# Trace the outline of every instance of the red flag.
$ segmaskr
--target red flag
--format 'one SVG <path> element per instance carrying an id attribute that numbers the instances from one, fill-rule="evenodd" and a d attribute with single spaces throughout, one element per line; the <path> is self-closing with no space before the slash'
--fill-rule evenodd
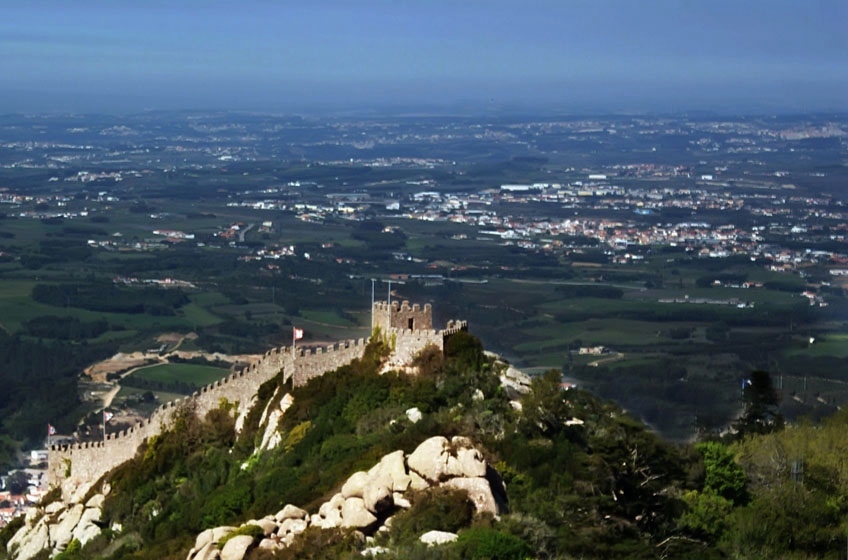
<path id="1" fill-rule="evenodd" d="M 295 328 L 294 329 L 294 340 L 298 340 L 303 338 L 304 334 L 304 333 L 303 329 Z"/>
<path id="2" fill-rule="evenodd" d="M 110 412 L 106 411 L 104 411 L 104 423 L 108 422 L 113 418 L 114 414 Z"/>
<path id="3" fill-rule="evenodd" d="M 51 436 L 56 435 L 56 428 L 53 426 L 49 424 L 48 425 L 48 436 Z"/>

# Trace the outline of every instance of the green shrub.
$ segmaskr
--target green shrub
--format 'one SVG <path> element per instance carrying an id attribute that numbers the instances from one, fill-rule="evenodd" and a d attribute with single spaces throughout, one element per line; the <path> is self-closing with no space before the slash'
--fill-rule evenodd
<path id="1" fill-rule="evenodd" d="M 427 377 L 431 377 L 442 369 L 444 362 L 444 354 L 437 346 L 430 344 L 422 349 L 413 361 L 413 365 L 417 367 L 420 376 Z"/>
<path id="2" fill-rule="evenodd" d="M 240 536 L 249 536 L 253 538 L 256 543 L 264 537 L 264 530 L 258 525 L 249 524 L 238 528 L 225 536 L 219 541 L 217 547 L 222 550 L 226 542 L 235 537 Z"/>
<path id="3" fill-rule="evenodd" d="M 462 558 L 474 560 L 478 559 L 495 560 L 524 560 L 531 552 L 529 546 L 521 539 L 513 535 L 489 528 L 473 528 L 460 533 L 456 545 L 462 552 Z"/>
<path id="4" fill-rule="evenodd" d="M 82 548 L 80 543 L 77 539 L 73 539 L 68 544 L 64 552 L 55 557 L 55 560 L 82 560 L 82 556 L 80 554 L 81 548 Z"/>
<path id="5" fill-rule="evenodd" d="M 0 558 L 2 558 L 6 551 L 7 542 L 11 539 L 20 528 L 24 526 L 25 520 L 25 515 L 19 515 L 13 519 L 4 527 L 0 531 Z"/>
<path id="6" fill-rule="evenodd" d="M 249 506 L 251 501 L 251 495 L 250 488 L 242 485 L 231 484 L 218 488 L 206 502 L 205 509 L 202 519 L 202 526 L 208 528 L 223 525 L 235 518 Z"/>
<path id="7" fill-rule="evenodd" d="M 416 540 L 423 533 L 433 530 L 456 532 L 461 528 L 468 527 L 471 522 L 474 512 L 474 507 L 466 492 L 444 488 L 434 488 L 414 495 L 412 502 L 412 507 L 406 511 L 398 514 L 394 517 L 391 528 L 392 537 L 397 542 Z"/>
<path id="8" fill-rule="evenodd" d="M 355 531 L 346 531 L 339 529 L 320 529 L 316 527 L 309 527 L 306 531 L 296 536 L 291 545 L 277 552 L 273 557 L 278 560 L 318 560 L 362 558 L 358 550 L 363 544 Z"/>

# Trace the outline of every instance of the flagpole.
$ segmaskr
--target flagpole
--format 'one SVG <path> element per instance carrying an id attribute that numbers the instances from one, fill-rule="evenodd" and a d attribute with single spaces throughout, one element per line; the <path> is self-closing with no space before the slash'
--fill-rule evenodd
<path id="1" fill-rule="evenodd" d="M 295 328 L 293 325 L 292 338 L 292 357 L 294 358 L 296 355 L 295 347 L 296 343 L 296 333 Z"/>
<path id="2" fill-rule="evenodd" d="M 386 333 L 387 337 L 391 327 L 391 284 L 392 282 L 390 278 L 388 281 L 387 304 L 387 314 Z"/>

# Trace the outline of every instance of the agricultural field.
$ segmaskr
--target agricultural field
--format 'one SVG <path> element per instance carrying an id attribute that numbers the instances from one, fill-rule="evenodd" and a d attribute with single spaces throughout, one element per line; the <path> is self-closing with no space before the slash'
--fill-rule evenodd
<path id="1" fill-rule="evenodd" d="M 555 367 L 567 379 L 619 403 L 667 436 L 684 441 L 698 429 L 722 429 L 737 415 L 741 384 L 753 369 L 763 369 L 782 379 L 782 409 L 789 418 L 817 414 L 848 401 L 848 299 L 833 270 L 841 259 L 809 258 L 814 254 L 842 255 L 843 205 L 832 196 L 844 183 L 844 148 L 836 141 L 776 143 L 754 163 L 720 152 L 699 151 L 676 135 L 664 139 L 658 152 L 645 150 L 635 121 L 618 123 L 618 134 L 579 132 L 568 123 L 454 123 L 450 119 L 420 120 L 409 136 L 373 122 L 327 126 L 301 123 L 285 132 L 286 140 L 264 136 L 280 123 L 259 124 L 253 136 L 201 133 L 194 119 L 153 127 L 145 119 L 132 124 L 139 132 L 137 151 L 100 134 L 86 134 L 94 155 L 57 168 L 48 148 L 32 169 L 17 167 L 14 150 L 0 153 L 0 230 L 0 335 L 19 359 L 13 379 L 22 379 L 34 356 L 60 355 L 73 373 L 49 363 L 53 377 L 61 373 L 65 395 L 83 394 L 76 379 L 90 363 L 120 353 L 149 353 L 159 359 L 175 349 L 205 356 L 256 354 L 291 342 L 293 328 L 304 328 L 303 346 L 369 336 L 372 278 L 377 299 L 385 299 L 390 279 L 393 299 L 433 305 L 435 325 L 463 318 L 485 346 L 533 374 Z M 109 380 L 122 386 L 115 401 L 147 409 L 155 404 L 136 398 L 150 391 L 159 400 L 181 394 L 224 374 L 222 369 L 197 363 L 159 365 Z M 55 394 L 56 424 L 69 434 L 83 413 L 77 403 Z M 122 179 L 77 180 L 94 171 L 112 173 L 115 165 L 98 159 L 116 150 L 126 156 Z M 207 147 L 223 143 L 255 155 L 225 162 L 209 155 Z M 368 137 L 381 129 L 373 148 L 350 147 L 349 129 Z M 36 442 L 42 427 L 21 421 L 14 437 Z M 675 125 L 700 137 L 714 134 L 687 117 Z M 500 185 L 549 185 L 544 192 L 507 193 Z M 791 227 L 809 211 L 810 199 L 822 213 L 802 228 Z M 646 241 L 656 229 L 675 230 L 674 242 Z M 727 166 L 727 185 L 697 179 Z M 709 257 L 711 249 L 731 238 L 740 240 L 719 258 Z M 793 174 L 790 190 L 773 174 L 786 168 Z M 157 148 L 170 133 L 179 153 Z M 69 142 L 75 138 L 60 125 L 49 132 Z M 587 177 L 601 171 L 609 178 L 592 187 Z M 454 139 L 446 144 L 424 140 L 430 133 Z M 205 140 L 182 146 L 185 135 Z M 32 386 L 19 402 L 39 395 Z M 568 229 L 581 220 L 589 224 L 581 230 Z M 632 237 L 616 246 L 614 235 Z M 416 161 L 399 158 L 408 149 Z"/>
<path id="2" fill-rule="evenodd" d="M 220 379 L 227 374 L 228 370 L 211 366 L 183 363 L 171 363 L 169 364 L 155 365 L 138 369 L 128 377 L 128 380 L 137 379 L 165 385 L 187 384 L 197 387 L 202 387 Z"/>

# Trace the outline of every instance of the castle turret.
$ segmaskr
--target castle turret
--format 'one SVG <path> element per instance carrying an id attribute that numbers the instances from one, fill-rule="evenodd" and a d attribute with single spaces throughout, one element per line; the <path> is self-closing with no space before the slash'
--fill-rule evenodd
<path id="1" fill-rule="evenodd" d="M 372 311 L 372 328 L 379 327 L 381 331 L 386 332 L 391 329 L 419 331 L 417 330 L 432 330 L 432 306 L 428 303 L 422 307 L 418 304 L 410 305 L 409 301 L 398 302 L 394 300 L 389 307 L 385 301 L 379 301 L 374 303 Z"/>

